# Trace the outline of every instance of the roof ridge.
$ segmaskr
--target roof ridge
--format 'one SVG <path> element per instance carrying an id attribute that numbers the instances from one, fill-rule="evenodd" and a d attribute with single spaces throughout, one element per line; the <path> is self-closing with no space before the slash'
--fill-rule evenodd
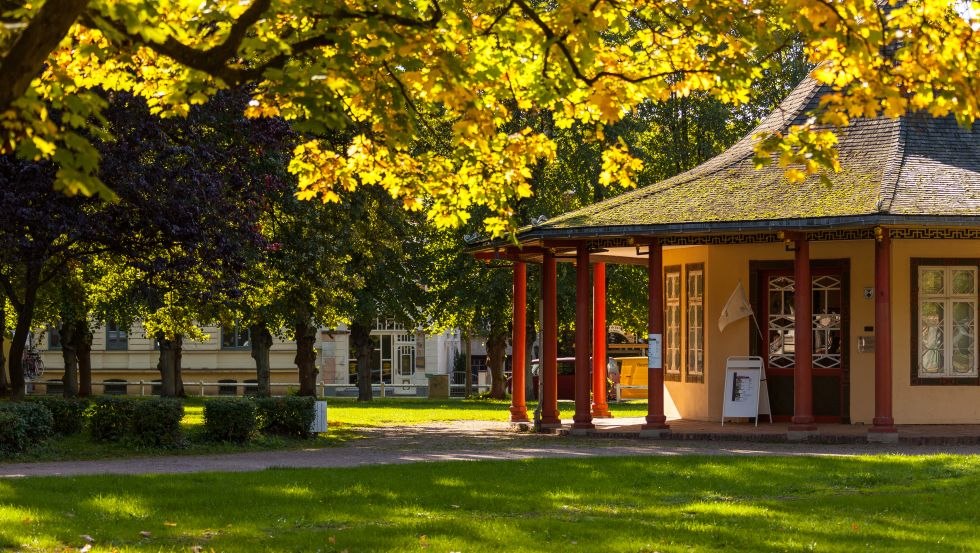
<path id="1" fill-rule="evenodd" d="M 898 186 L 908 151 L 907 144 L 909 132 L 908 113 L 897 118 L 898 130 L 894 145 L 895 150 L 884 168 L 879 194 L 879 200 L 876 207 L 879 213 L 890 213 L 898 191 Z"/>
<path id="2" fill-rule="evenodd" d="M 566 219 L 581 215 L 586 209 L 593 213 L 598 209 L 613 207 L 679 186 L 700 178 L 709 178 L 754 154 L 755 135 L 762 130 L 785 128 L 795 119 L 805 112 L 814 97 L 824 85 L 812 76 L 815 67 L 789 93 L 776 107 L 760 120 L 754 128 L 732 145 L 716 155 L 688 170 L 597 203 L 586 206 L 560 215 L 546 222 L 542 227 L 546 227 Z M 721 163 L 717 160 L 727 156 L 727 162 Z M 713 163 L 719 166 L 708 169 Z"/>

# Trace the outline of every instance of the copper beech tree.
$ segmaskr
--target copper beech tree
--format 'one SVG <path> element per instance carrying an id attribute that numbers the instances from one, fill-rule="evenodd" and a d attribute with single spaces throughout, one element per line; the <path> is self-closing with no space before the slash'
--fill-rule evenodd
<path id="1" fill-rule="evenodd" d="M 87 137 L 102 131 L 105 105 L 96 89 L 131 92 L 146 99 L 160 116 L 183 115 L 222 88 L 253 83 L 247 115 L 285 117 L 305 137 L 293 152 L 290 169 L 299 179 L 299 197 L 338 201 L 340 192 L 364 185 L 381 186 L 410 209 L 423 209 L 439 227 L 465 223 L 475 208 L 485 209 L 487 230 L 498 235 L 514 227 L 514 202 L 531 194 L 531 167 L 556 155 L 553 137 L 528 129 L 505 133 L 501 129 L 520 110 L 550 110 L 559 128 L 585 123 L 604 147 L 600 182 L 630 184 L 641 165 L 623 142 L 606 140 L 602 130 L 644 101 L 657 102 L 701 90 L 729 104 L 750 101 L 755 80 L 765 71 L 776 69 L 780 52 L 799 39 L 816 78 L 832 87 L 809 122 L 759 142 L 759 163 L 775 158 L 793 181 L 836 167 L 834 134 L 821 125 L 847 125 L 851 117 L 896 116 L 911 110 L 926 110 L 936 116 L 954 115 L 963 125 L 972 124 L 980 110 L 980 10 L 976 1 L 918 0 L 625 0 L 343 0 L 333 1 L 218 0 L 162 2 L 153 0 L 50 0 L 35 2 L 0 1 L 0 151 L 16 150 L 22 158 L 54 160 L 59 186 L 70 192 L 113 194 L 98 177 L 99 156 Z M 318 138 L 338 129 L 355 129 L 341 147 Z M 451 125 L 449 136 L 427 132 L 424 125 L 436 119 Z"/>

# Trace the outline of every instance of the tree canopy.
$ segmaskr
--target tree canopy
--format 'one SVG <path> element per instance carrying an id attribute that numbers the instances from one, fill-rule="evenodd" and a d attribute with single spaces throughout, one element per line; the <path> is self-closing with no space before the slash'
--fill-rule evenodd
<path id="1" fill-rule="evenodd" d="M 980 110 L 980 17 L 977 3 L 945 0 L 654 0 L 642 2 L 499 0 L 345 0 L 339 2 L 206 0 L 202 2 L 48 0 L 34 3 L 0 2 L 0 153 L 15 150 L 24 158 L 54 160 L 59 186 L 70 192 L 113 194 L 98 177 L 99 155 L 87 137 L 104 131 L 102 90 L 130 92 L 146 99 L 155 114 L 184 115 L 222 88 L 254 83 L 247 115 L 284 117 L 305 137 L 295 148 L 290 168 L 299 179 L 300 197 L 336 201 L 347 191 L 362 185 L 381 186 L 411 209 L 424 209 L 438 226 L 457 226 L 467 221 L 474 207 L 486 207 L 485 227 L 496 235 L 513 228 L 515 201 L 531 195 L 532 166 L 555 155 L 554 137 L 530 127 L 505 133 L 502 129 L 518 110 L 550 110 L 559 129 L 585 123 L 604 150 L 600 182 L 631 184 L 642 165 L 623 142 L 606 137 L 602 130 L 647 101 L 660 102 L 701 92 L 733 105 L 751 101 L 756 80 L 779 65 L 782 51 L 799 41 L 817 79 L 833 87 L 810 122 L 759 142 L 760 164 L 776 157 L 793 181 L 836 166 L 835 137 L 820 124 L 845 125 L 854 117 L 897 116 L 909 110 L 926 110 L 937 116 L 952 114 L 963 124 L 972 124 Z M 342 145 L 321 139 L 329 130 L 347 129 L 354 138 Z M 432 119 L 452 124 L 449 137 L 425 130 Z"/>

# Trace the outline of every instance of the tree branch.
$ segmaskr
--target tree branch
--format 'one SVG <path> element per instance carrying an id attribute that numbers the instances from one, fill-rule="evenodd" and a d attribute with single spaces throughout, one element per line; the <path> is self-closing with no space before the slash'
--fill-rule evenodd
<path id="1" fill-rule="evenodd" d="M 45 60 L 67 34 L 72 25 L 84 11 L 89 0 L 47 0 L 0 61 L 0 112 L 7 110 L 15 100 L 23 96 L 34 78 L 42 71 Z"/>

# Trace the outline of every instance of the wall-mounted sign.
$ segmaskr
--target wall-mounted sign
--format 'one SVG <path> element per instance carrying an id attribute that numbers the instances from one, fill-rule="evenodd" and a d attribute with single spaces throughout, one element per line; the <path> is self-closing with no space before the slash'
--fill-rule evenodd
<path id="1" fill-rule="evenodd" d="M 662 334 L 656 334 L 652 333 L 648 335 L 648 368 L 661 369 L 662 367 Z"/>

